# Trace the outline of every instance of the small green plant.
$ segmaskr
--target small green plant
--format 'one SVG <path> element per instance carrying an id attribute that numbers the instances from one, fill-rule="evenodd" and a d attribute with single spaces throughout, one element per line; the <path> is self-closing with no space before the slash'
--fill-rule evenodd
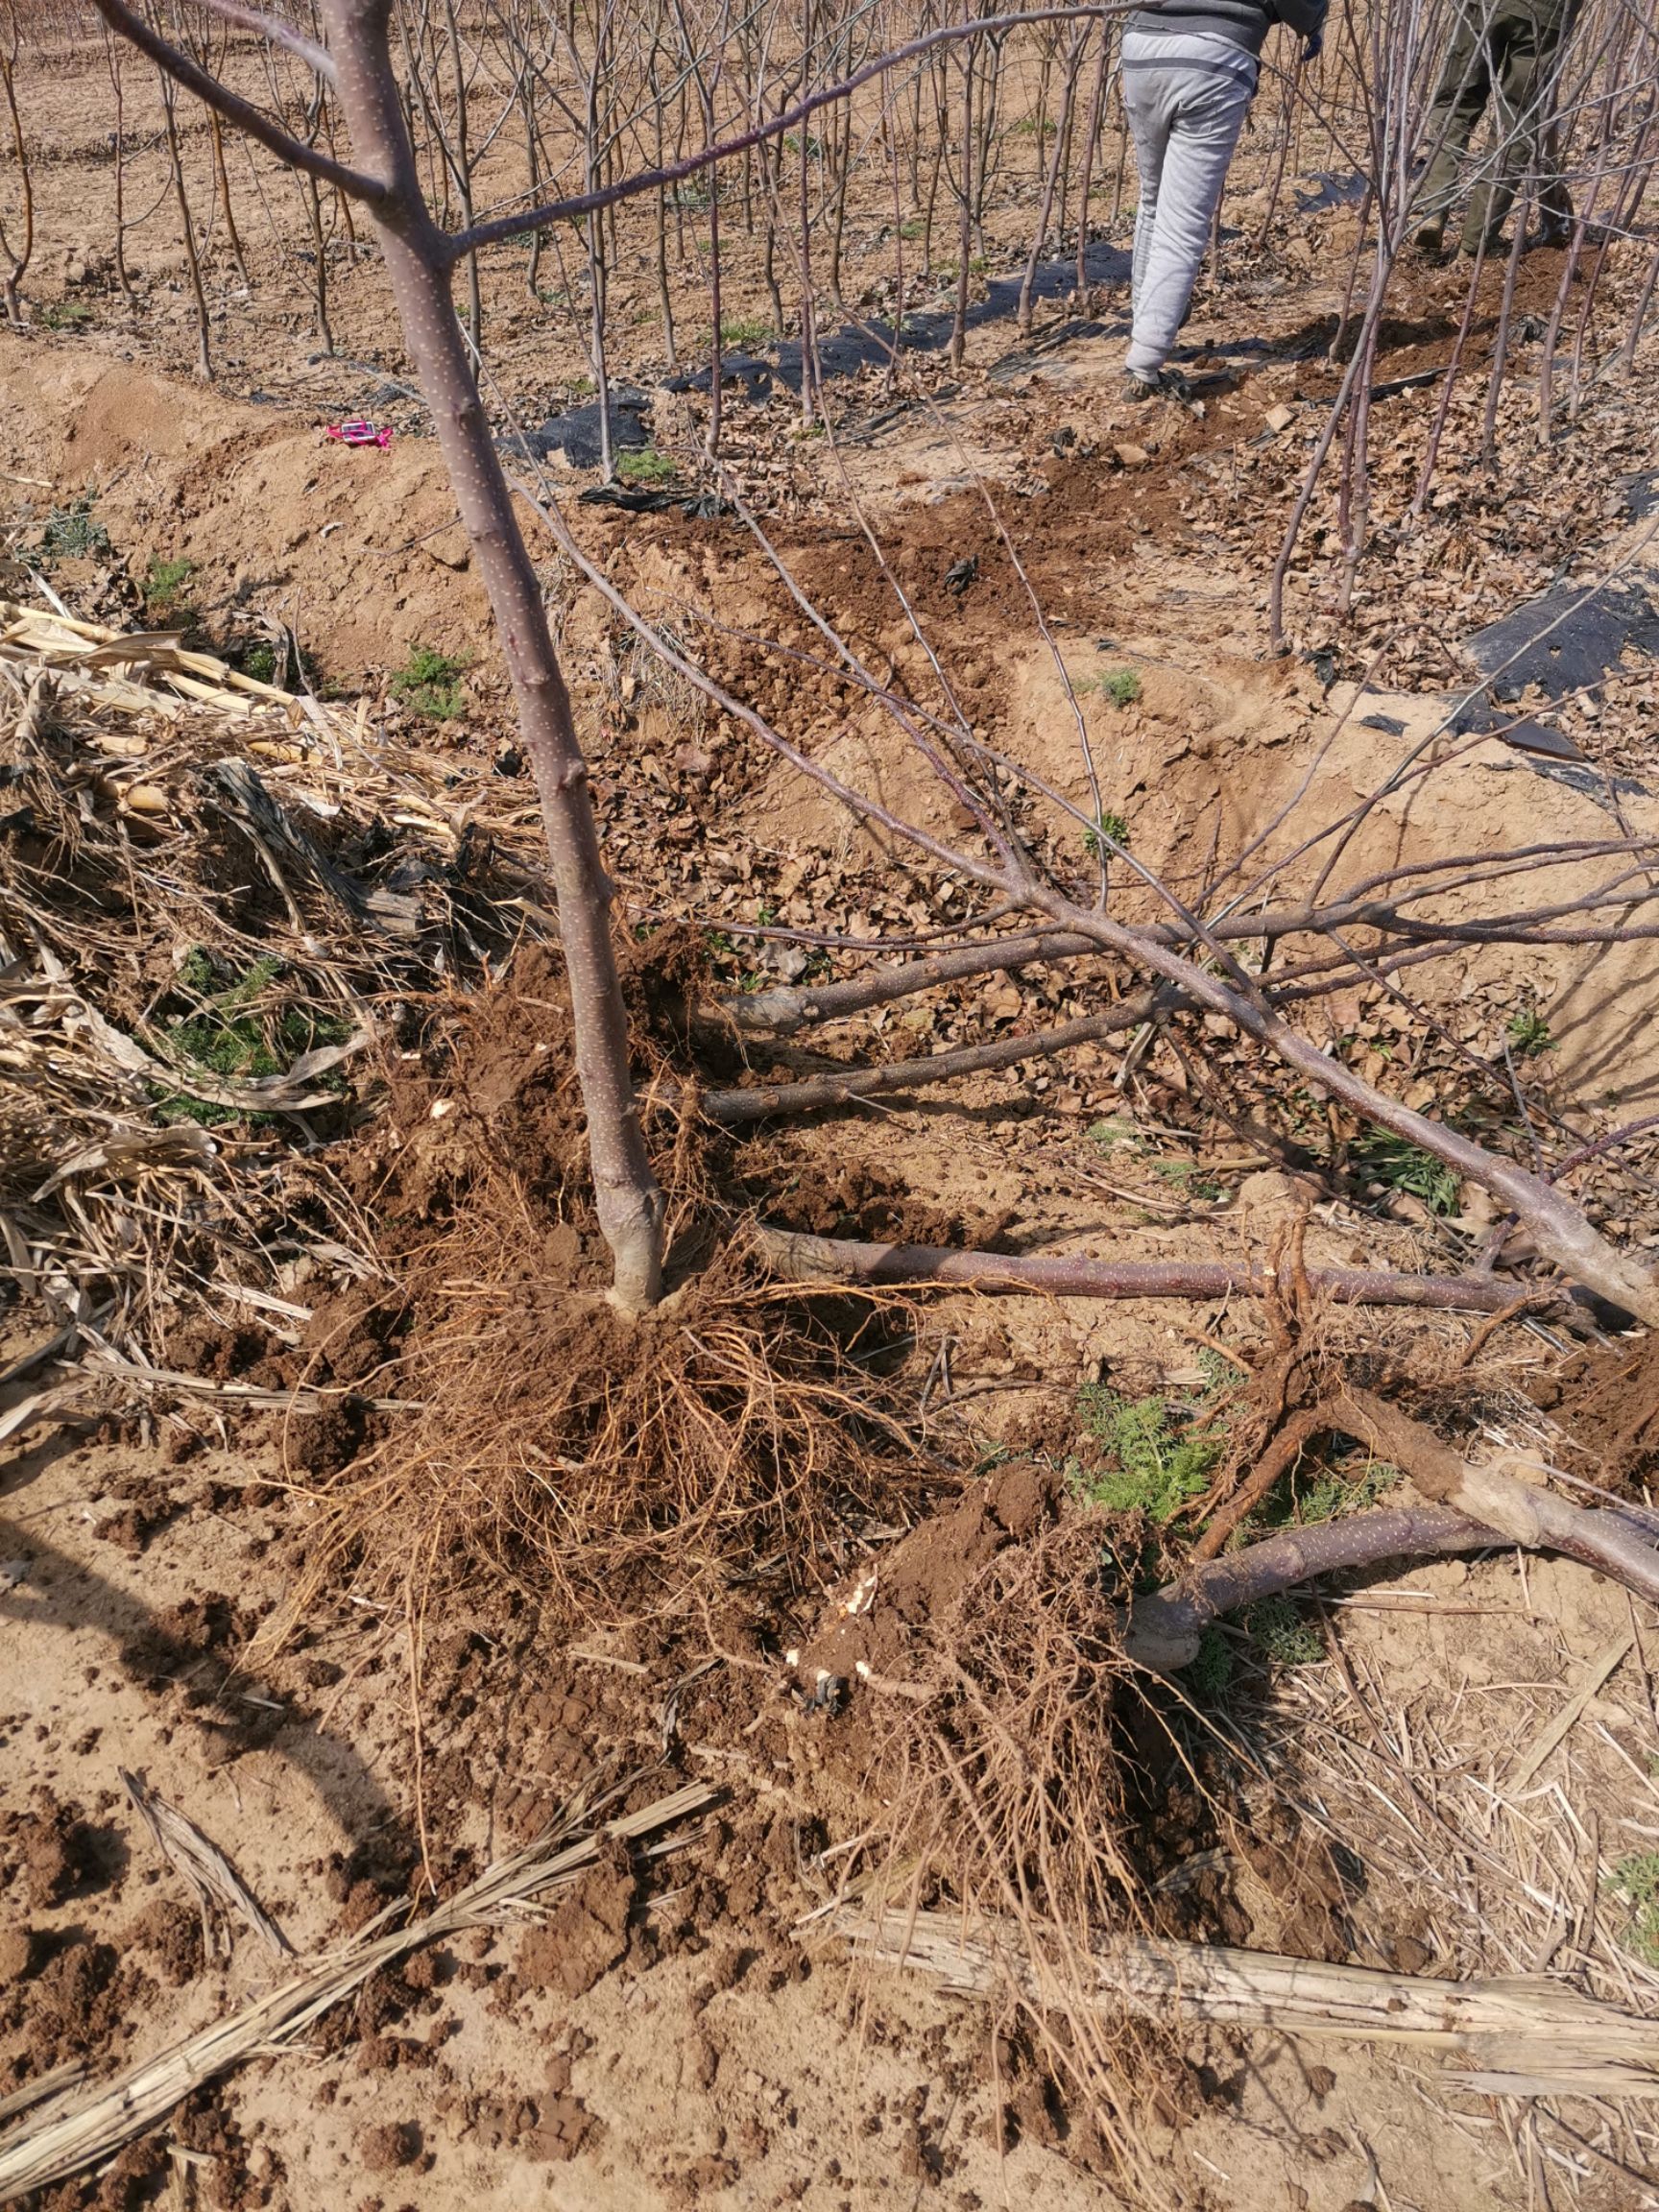
<path id="1" fill-rule="evenodd" d="M 1225 1696 L 1231 1685 L 1234 1671 L 1234 1651 L 1229 1638 L 1218 1626 L 1211 1625 L 1202 1632 L 1197 1654 L 1186 1671 L 1187 1679 L 1195 1700 L 1204 1706 L 1219 1703 Z"/>
<path id="2" fill-rule="evenodd" d="M 77 301 L 61 301 L 44 303 L 38 310 L 39 320 L 43 326 L 56 332 L 76 330 L 87 327 L 93 321 L 93 310 L 87 302 Z"/>
<path id="3" fill-rule="evenodd" d="M 1098 680 L 1100 691 L 1120 709 L 1125 709 L 1139 700 L 1142 694 L 1142 680 L 1139 672 L 1133 668 L 1123 667 L 1104 673 Z"/>
<path id="4" fill-rule="evenodd" d="M 96 517 L 90 493 L 63 507 L 53 508 L 44 524 L 39 546 L 39 558 L 44 565 L 67 559 L 107 557 L 113 549 L 108 534 Z"/>
<path id="5" fill-rule="evenodd" d="M 1624 1946 L 1648 1965 L 1659 1967 L 1659 1851 L 1628 1855 L 1618 1863 L 1604 1885 L 1627 1909 L 1629 1917 L 1622 1938 Z"/>
<path id="6" fill-rule="evenodd" d="M 168 1055 L 181 1070 L 214 1077 L 227 1084 L 277 1074 L 301 1054 L 346 1038 L 349 1024 L 291 998 L 271 998 L 285 971 L 281 959 L 261 954 L 242 972 L 228 971 L 203 948 L 189 951 L 179 971 L 180 994 L 193 1002 L 191 1009 L 167 1022 L 161 1036 Z M 158 1089 L 156 1102 L 164 1118 L 188 1118 L 210 1127 L 235 1118 L 234 1108 Z"/>
<path id="7" fill-rule="evenodd" d="M 902 240 L 911 241 L 924 237 L 926 228 L 924 221 L 919 218 L 913 218 L 901 223 L 899 234 Z"/>
<path id="8" fill-rule="evenodd" d="M 1195 1163 L 1177 1160 L 1153 1159 L 1150 1164 L 1155 1173 L 1185 1196 L 1214 1203 L 1224 1196 L 1224 1187 L 1210 1176 Z"/>
<path id="9" fill-rule="evenodd" d="M 766 318 L 757 316 L 723 319 L 719 327 L 722 347 L 748 351 L 752 351 L 769 342 L 772 335 L 772 325 Z"/>
<path id="10" fill-rule="evenodd" d="M 1447 1215 L 1456 1212 L 1461 1181 L 1456 1171 L 1407 1141 L 1383 1130 L 1370 1130 L 1361 1135 L 1352 1149 L 1356 1165 L 1370 1181 L 1385 1189 L 1418 1197 L 1433 1214 Z"/>
<path id="11" fill-rule="evenodd" d="M 1095 825 L 1086 828 L 1084 833 L 1084 847 L 1090 857 L 1098 857 L 1104 847 L 1113 846 L 1126 849 L 1130 842 L 1129 825 L 1121 814 L 1108 810 L 1101 813 Z"/>
<path id="12" fill-rule="evenodd" d="M 1013 134 L 1026 138 L 1034 138 L 1038 135 L 1040 127 L 1037 117 L 1024 116 L 1018 119 L 1012 127 Z M 1057 134 L 1058 125 L 1053 117 L 1044 117 L 1041 123 L 1041 133 L 1046 139 Z"/>
<path id="13" fill-rule="evenodd" d="M 438 720 L 451 720 L 464 709 L 465 693 L 460 680 L 469 664 L 467 661 L 447 656 L 424 646 L 412 647 L 406 666 L 391 678 L 391 689 L 397 697 L 415 711 Z"/>
<path id="14" fill-rule="evenodd" d="M 1182 1407 L 1156 1394 L 1134 1402 L 1101 1384 L 1087 1384 L 1079 1394 L 1079 1409 L 1086 1431 L 1102 1445 L 1113 1466 L 1086 1473 L 1073 1462 L 1072 1483 L 1086 1501 L 1115 1512 L 1142 1511 L 1158 1526 L 1166 1525 L 1183 1506 L 1203 1492 L 1224 1446 L 1219 1434 L 1192 1431 L 1190 1408 Z"/>
<path id="15" fill-rule="evenodd" d="M 1123 1144 L 1133 1146 L 1139 1142 L 1138 1135 L 1132 1123 L 1114 1119 L 1106 1119 L 1092 1124 L 1086 1133 L 1089 1140 L 1107 1157 Z"/>
<path id="16" fill-rule="evenodd" d="M 1317 1627 L 1304 1619 L 1292 1599 L 1282 1594 L 1263 1598 L 1243 1611 L 1239 1619 L 1258 1653 L 1275 1671 L 1316 1663 L 1325 1656 L 1325 1642 Z"/>
<path id="17" fill-rule="evenodd" d="M 157 554 L 151 557 L 144 582 L 145 618 L 155 621 L 167 621 L 174 616 L 186 621 L 194 617 L 195 610 L 183 597 L 184 587 L 195 571 L 195 564 L 187 558 L 163 559 Z"/>
<path id="18" fill-rule="evenodd" d="M 1298 1500 L 1292 1495 L 1285 1517 L 1306 1526 L 1325 1522 L 1370 1506 L 1403 1479 L 1400 1470 L 1386 1461 L 1368 1460 L 1362 1471 L 1351 1477 L 1340 1469 L 1323 1469 L 1309 1484 Z M 1286 1479 L 1293 1485 L 1294 1468 Z"/>
<path id="19" fill-rule="evenodd" d="M 256 681 L 295 691 L 302 689 L 307 683 L 323 696 L 329 695 L 329 686 L 320 680 L 319 662 L 310 651 L 286 639 L 281 645 L 269 638 L 242 637 L 227 639 L 220 649 L 228 663 Z"/>
<path id="20" fill-rule="evenodd" d="M 1528 1004 L 1512 1016 L 1506 1025 L 1506 1035 L 1516 1054 L 1521 1057 L 1533 1056 L 1556 1049 L 1547 1018 L 1535 1004 Z"/>
<path id="21" fill-rule="evenodd" d="M 616 472 L 623 482 L 635 485 L 661 485 L 674 480 L 678 468 L 672 457 L 647 447 L 640 450 L 622 452 L 616 457 Z"/>

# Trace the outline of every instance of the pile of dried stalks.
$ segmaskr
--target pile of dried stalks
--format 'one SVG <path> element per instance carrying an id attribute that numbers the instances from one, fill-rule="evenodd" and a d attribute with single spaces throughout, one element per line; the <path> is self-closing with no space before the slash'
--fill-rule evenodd
<path id="1" fill-rule="evenodd" d="M 365 1227 L 325 1173 L 304 1164 L 317 1129 L 351 1113 L 348 1080 L 397 1009 L 503 947 L 505 931 L 543 926 L 533 832 L 505 809 L 491 815 L 488 781 L 456 793 L 454 771 L 376 739 L 365 712 L 290 697 L 165 636 L 123 636 L 68 618 L 0 603 L 0 1256 L 14 1291 L 56 1328 L 46 1353 L 107 1342 L 153 1358 L 181 1312 L 204 1309 L 224 1323 L 257 1311 L 279 1330 L 307 1316 L 283 1290 L 286 1270 L 306 1258 L 335 1275 L 372 1270 Z"/>

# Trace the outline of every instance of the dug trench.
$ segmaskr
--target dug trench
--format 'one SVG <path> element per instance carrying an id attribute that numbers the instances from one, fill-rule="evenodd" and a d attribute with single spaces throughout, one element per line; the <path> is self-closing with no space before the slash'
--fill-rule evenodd
<path id="1" fill-rule="evenodd" d="M 985 1249 L 1263 1256 L 1298 1236 L 1308 1261 L 1437 1264 L 1485 1233 L 1477 1199 L 1371 1176 L 1320 1101 L 1286 1118 L 1269 1074 L 1239 1055 L 1228 1121 L 1171 1046 L 1123 1087 L 1104 1051 L 742 1133 L 699 1116 L 699 1094 L 1013 1035 L 1088 1005 L 1096 970 L 1033 967 L 800 1044 L 756 1038 L 717 1010 L 745 987 L 798 979 L 805 951 L 764 930 L 894 938 L 924 927 L 937 888 L 780 776 L 747 735 L 656 676 L 590 593 L 569 592 L 564 627 L 627 905 L 629 996 L 653 1149 L 677 1233 L 670 1303 L 643 1325 L 612 1314 L 581 1166 L 565 1005 L 534 883 L 517 884 L 525 942 L 488 990 L 476 973 L 392 995 L 321 1164 L 374 1265 L 287 1275 L 285 1329 L 177 1316 L 167 1359 L 215 1382 L 325 1394 L 327 1408 L 239 1417 L 163 1398 L 13 1453 L 5 1469 L 5 2094 L 70 2063 L 106 2075 L 259 1992 L 279 1970 L 247 1935 L 224 1958 L 134 1815 L 120 1770 L 139 1772 L 219 1845 L 303 1957 L 459 1888 L 609 1774 L 634 1809 L 684 1780 L 718 1789 L 706 1823 L 660 1857 L 615 1847 L 541 1914 L 422 1949 L 317 2022 L 303 2050 L 254 2056 L 48 2203 L 321 2206 L 906 2204 L 1306 2204 L 1526 2202 L 1530 2151 L 1507 2163 L 1489 2093 L 1365 2043 L 1096 2019 L 1059 1976 L 1051 2006 L 969 2003 L 855 1955 L 844 1923 L 878 1900 L 1057 1925 L 1075 1946 L 1120 1928 L 1453 1980 L 1553 1967 L 1627 2009 L 1650 2009 L 1650 1631 L 1621 1590 L 1573 1563 L 1498 1554 L 1343 1582 L 1220 1630 L 1174 1685 L 1131 1677 L 1118 1655 L 1116 1604 L 1180 1563 L 1197 1499 L 1257 1442 L 1288 1348 L 1310 1397 L 1340 1370 L 1469 1447 L 1496 1438 L 1642 1503 L 1652 1476 L 1653 1374 L 1640 1336 L 1600 1343 L 1448 1317 L 818 1289 L 775 1283 L 753 1261 L 748 1226 Z M 1317 762 L 1311 807 L 1370 789 L 1380 748 L 1416 745 L 1441 712 L 1412 691 L 1333 692 L 1308 662 L 1262 664 L 1259 610 L 1200 584 L 1207 541 L 1170 555 L 1222 411 L 1182 420 L 1148 466 L 1051 451 L 1078 396 L 1037 391 L 1018 438 L 1049 453 L 1016 549 L 1041 593 L 1070 609 L 1059 655 L 1140 853 L 1175 881 L 1262 830 Z M 171 446 L 168 384 L 7 373 L 35 425 L 19 454 L 68 486 L 98 436 L 125 567 L 58 578 L 112 613 L 170 499 L 214 592 L 245 584 L 228 550 L 292 497 L 290 565 L 331 674 L 388 667 L 418 637 L 464 654 L 479 630 L 467 568 L 407 549 L 394 636 L 347 532 L 316 532 L 317 431 L 224 409 L 225 445 Z M 1651 964 L 1640 947 L 1459 953 L 1429 994 L 1448 1036 L 1394 1021 L 1387 994 L 1356 992 L 1331 1022 L 1439 1107 L 1514 1118 L 1508 1085 L 1474 1089 L 1459 1046 L 1495 1062 L 1518 1014 L 1543 1007 L 1552 1046 L 1532 1102 L 1628 1118 L 1651 1090 Z M 654 613 L 699 617 L 711 668 L 927 823 L 945 804 L 818 667 L 815 641 L 733 525 L 667 519 L 593 540 Z M 1056 661 L 1031 649 L 1029 601 L 974 493 L 899 521 L 899 574 L 950 637 L 967 713 L 1077 802 Z M 1542 781 L 1492 737 L 1450 764 L 1454 809 L 1382 808 L 1352 872 L 1510 842 L 1546 795 L 1564 841 L 1597 833 L 1599 800 Z M 467 714 L 442 727 L 374 698 L 363 717 L 429 756 L 433 790 L 527 845 L 503 702 L 476 673 Z M 861 543 L 812 525 L 790 541 L 791 565 L 844 628 L 903 668 L 915 648 Z M 1611 2206 L 1652 2150 L 1640 2126 L 1560 2092 L 1527 2102 L 1528 2141 L 1579 2163 L 1581 2201 Z M 1262 1532 L 1384 1496 L 1389 1470 L 1325 1439 L 1262 1506 Z M 439 514 L 426 453 L 406 445 L 373 484 L 366 532 L 397 545 Z M 1621 1238 L 1652 1236 L 1651 1192 L 1609 1168 L 1601 1213 Z M 367 871 L 381 844 L 346 817 L 314 832 Z M 241 927 L 283 926 L 279 902 L 251 882 Z M 313 772 L 301 742 L 272 782 L 287 797 Z M 1124 704 L 1091 677 L 1135 670 Z"/>

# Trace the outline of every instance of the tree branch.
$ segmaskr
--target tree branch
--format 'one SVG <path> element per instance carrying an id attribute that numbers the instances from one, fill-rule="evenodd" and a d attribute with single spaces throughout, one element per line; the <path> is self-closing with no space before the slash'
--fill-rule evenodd
<path id="1" fill-rule="evenodd" d="M 1523 1547 L 1560 1550 L 1603 1573 L 1659 1605 L 1659 1552 L 1629 1524 L 1614 1513 L 1592 1513 L 1529 1481 L 1523 1481 L 1493 1465 L 1469 1463 L 1424 1426 L 1372 1393 L 1357 1388 L 1344 1392 L 1331 1407 L 1332 1418 L 1380 1456 L 1404 1469 L 1423 1496 L 1455 1506 Z"/>
<path id="2" fill-rule="evenodd" d="M 1044 932 L 971 945 L 833 983 L 736 995 L 720 1000 L 721 1009 L 739 1028 L 789 1035 L 805 1024 L 830 1022 L 945 983 L 1041 962 L 1070 959 L 1097 950 L 1090 939 L 1067 932 Z"/>
<path id="3" fill-rule="evenodd" d="M 1151 931 L 1114 921 L 1045 886 L 1031 885 L 1030 903 L 1058 926 L 1090 935 L 1104 950 L 1118 952 L 1180 989 L 1190 1000 L 1231 1021 L 1240 1031 L 1268 1047 L 1286 1065 L 1367 1120 L 1412 1143 L 1502 1200 L 1529 1230 L 1541 1255 L 1614 1305 L 1653 1325 L 1659 1325 L 1659 1276 L 1607 1241 L 1581 1212 L 1545 1180 L 1386 1094 L 1286 1022 L 1258 983 L 1247 977 L 1230 982 L 1158 941 Z"/>
<path id="4" fill-rule="evenodd" d="M 790 1279 L 884 1284 L 937 1285 L 1102 1299 L 1176 1298 L 1202 1302 L 1236 1295 L 1260 1297 L 1290 1287 L 1268 1267 L 1250 1262 L 1106 1262 L 1075 1257 L 1042 1258 L 822 1238 L 758 1225 L 754 1233 L 760 1255 L 777 1273 Z M 1514 1286 L 1486 1277 L 1432 1277 L 1363 1269 L 1308 1268 L 1309 1286 L 1336 1303 L 1397 1306 L 1447 1310 L 1498 1311 L 1514 1303 Z"/>
<path id="5" fill-rule="evenodd" d="M 333 61 L 324 47 L 307 37 L 288 21 L 234 0 L 194 0 L 194 5 L 241 29 L 247 30 L 292 53 L 330 84 L 336 80 Z"/>
<path id="6" fill-rule="evenodd" d="M 1052 1055 L 1139 1025 L 1175 996 L 1147 990 L 1097 1016 L 980 1046 L 877 1067 L 825 1074 L 792 1083 L 748 1087 L 706 1094 L 699 1103 L 703 1115 L 725 1126 L 738 1126 L 782 1113 L 801 1112 L 945 1081 L 974 1072 L 996 1070 Z"/>
<path id="7" fill-rule="evenodd" d="M 1368 1392 L 1351 1389 L 1318 1409 L 1323 1425 L 1343 1430 L 1405 1471 L 1429 1503 L 1351 1517 L 1278 1535 L 1199 1567 L 1152 1596 L 1135 1599 L 1119 1615 L 1127 1655 L 1157 1672 L 1169 1672 L 1192 1662 L 1205 1628 L 1217 1617 L 1326 1574 L 1376 1565 L 1386 1559 L 1441 1555 L 1503 1545 L 1560 1551 L 1608 1575 L 1651 1602 L 1659 1602 L 1659 1553 L 1635 1525 L 1615 1510 L 1586 1510 L 1491 1466 L 1474 1466 L 1409 1416 Z"/>
<path id="8" fill-rule="evenodd" d="M 1023 26 L 1127 15 L 1137 0 L 1090 0 L 1088 5 L 1048 8 L 949 24 L 877 58 L 837 84 L 809 94 L 770 120 L 677 161 L 625 178 L 606 187 L 477 225 L 448 240 L 448 255 L 452 261 L 485 245 L 501 242 L 560 221 L 587 215 L 640 194 L 664 188 L 797 128 L 824 107 L 849 97 L 872 80 L 948 43 L 965 38 L 997 36 Z"/>
<path id="9" fill-rule="evenodd" d="M 92 0 L 109 27 L 231 124 L 258 141 L 279 159 L 375 207 L 388 198 L 387 188 L 374 179 L 348 167 L 295 137 L 228 87 L 156 32 L 125 0 Z"/>
<path id="10" fill-rule="evenodd" d="M 1435 1557 L 1490 1549 L 1503 1544 L 1503 1538 L 1450 1507 L 1421 1504 L 1355 1515 L 1307 1528 L 1287 1530 L 1201 1567 L 1157 1592 L 1132 1600 L 1118 1615 L 1126 1656 L 1155 1672 L 1169 1673 L 1190 1664 L 1197 1655 L 1205 1629 L 1216 1619 L 1308 1581 L 1337 1572 L 1370 1568 L 1394 1559 Z"/>

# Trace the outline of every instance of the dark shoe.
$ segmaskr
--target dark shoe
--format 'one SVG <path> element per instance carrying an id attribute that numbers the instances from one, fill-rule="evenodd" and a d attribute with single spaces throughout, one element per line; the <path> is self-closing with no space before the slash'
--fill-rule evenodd
<path id="1" fill-rule="evenodd" d="M 1164 388 L 1164 376 L 1161 372 L 1157 376 L 1149 378 L 1126 370 L 1122 378 L 1119 397 L 1128 404 L 1139 405 L 1161 396 Z"/>
<path id="2" fill-rule="evenodd" d="M 1446 226 L 1443 220 L 1426 222 L 1414 234 L 1412 245 L 1415 252 L 1423 257 L 1438 260 L 1443 254 Z"/>

